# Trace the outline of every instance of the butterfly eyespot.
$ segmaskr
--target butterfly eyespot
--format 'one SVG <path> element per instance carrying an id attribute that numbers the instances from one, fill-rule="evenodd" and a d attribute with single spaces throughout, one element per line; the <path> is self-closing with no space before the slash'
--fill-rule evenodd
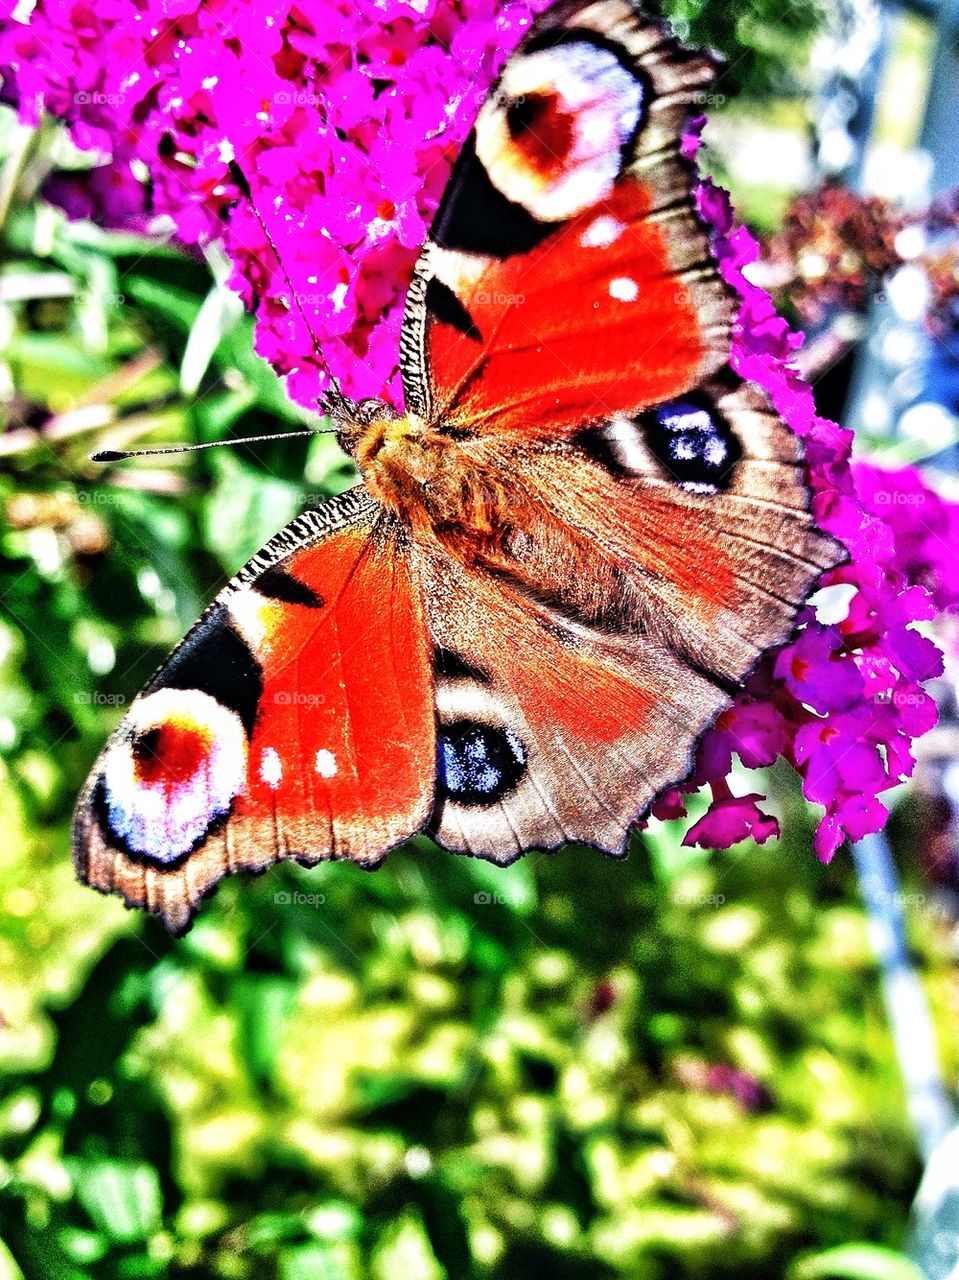
<path id="1" fill-rule="evenodd" d="M 457 803 L 468 807 L 492 804 L 510 792 L 518 783 L 526 769 L 526 754 L 522 743 L 512 730 L 472 721 L 458 721 L 441 727 L 439 737 L 439 777 L 441 786 L 447 797 Z"/>
<path id="2" fill-rule="evenodd" d="M 704 399 L 694 399 L 690 397 L 668 402 L 643 414 L 639 420 L 650 449 L 672 479 L 682 488 L 694 493 L 715 494 L 728 488 L 737 464 L 742 456 L 741 446 L 729 425 L 714 407 Z"/>
<path id="3" fill-rule="evenodd" d="M 250 590 L 237 590 L 228 604 L 219 602 L 210 608 L 191 633 L 190 643 L 179 646 L 164 668 L 156 683 L 171 690 L 200 691 L 212 702 L 235 712 L 248 734 L 252 730 L 259 708 L 262 691 L 262 675 L 259 663 L 250 646 L 262 640 L 262 620 L 255 617 L 258 607 L 270 603 L 260 592 L 252 600 Z M 244 604 L 257 606 L 248 618 L 250 639 L 244 638 L 239 625 Z M 209 652 L 217 652 L 217 662 L 208 661 Z"/>
<path id="4" fill-rule="evenodd" d="M 162 866 L 175 865 L 203 839 L 214 822 L 227 815 L 246 778 L 247 737 L 238 715 L 202 691 L 163 688 L 140 699 L 131 709 L 127 733 L 107 751 L 99 788 L 106 829 L 126 851 Z"/>
<path id="5" fill-rule="evenodd" d="M 511 102 L 505 113 L 506 128 L 514 144 L 522 153 L 526 164 L 546 174 L 561 174 L 568 162 L 576 136 L 576 117 L 559 94 L 534 93 Z"/>
<path id="6" fill-rule="evenodd" d="M 476 122 L 476 153 L 496 189 L 541 221 L 556 222 L 570 218 L 607 196 L 623 168 L 623 159 L 642 122 L 647 93 L 645 83 L 609 49 L 591 40 L 585 32 L 575 35 L 567 32 L 563 42 L 534 50 L 508 64 L 499 93 L 485 103 Z"/>

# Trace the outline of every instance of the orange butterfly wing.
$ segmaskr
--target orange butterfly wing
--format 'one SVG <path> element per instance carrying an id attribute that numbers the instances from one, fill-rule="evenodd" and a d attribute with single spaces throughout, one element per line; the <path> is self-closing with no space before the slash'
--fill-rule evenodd
<path id="1" fill-rule="evenodd" d="M 692 167 L 680 155 L 680 133 L 694 102 L 716 73 L 712 60 L 688 51 L 623 0 L 573 2 L 550 9 L 505 67 L 459 159 L 409 292 L 402 355 L 407 408 L 452 430 L 549 437 L 619 413 L 634 413 L 672 399 L 714 375 L 727 358 L 735 300 L 718 276 L 706 231 L 694 212 Z M 606 150 L 590 149 L 591 136 L 598 135 Z"/>
<path id="2" fill-rule="evenodd" d="M 186 928 L 203 895 L 226 873 L 235 869 L 260 870 L 279 859 L 349 858 L 369 866 L 422 825 L 431 811 L 436 752 L 432 678 L 422 595 L 403 536 L 359 488 L 289 525 L 236 576 L 136 700 L 102 754 L 78 805 L 74 830 L 74 857 L 81 879 L 160 915 L 176 933 Z"/>
<path id="3" fill-rule="evenodd" d="M 505 863 L 530 848 L 580 839 L 620 853 L 628 829 L 661 790 L 687 775 L 697 738 L 730 700 L 764 649 L 788 638 L 803 600 L 843 550 L 814 526 L 799 442 L 758 389 L 742 382 L 729 363 L 738 298 L 719 276 L 709 231 L 695 212 L 695 170 L 682 154 L 681 137 L 715 71 L 711 59 L 689 51 L 625 0 L 563 0 L 537 20 L 483 107 L 452 178 L 410 288 L 402 346 L 404 389 L 412 421 L 461 449 L 463 490 L 490 504 L 488 527 L 450 525 L 441 535 L 460 572 L 443 565 L 426 588 L 431 631 L 451 657 L 437 677 L 442 778 L 437 831 L 443 844 Z"/>

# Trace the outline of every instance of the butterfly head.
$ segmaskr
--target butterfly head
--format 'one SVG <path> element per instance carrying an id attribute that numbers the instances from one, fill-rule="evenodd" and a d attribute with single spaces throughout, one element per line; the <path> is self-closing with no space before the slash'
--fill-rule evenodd
<path id="1" fill-rule="evenodd" d="M 338 435 L 342 447 L 352 455 L 369 490 L 387 509 L 415 523 L 417 512 L 423 511 L 425 492 L 435 486 L 437 472 L 442 469 L 441 457 L 450 441 L 414 414 L 400 414 L 390 406 L 377 401 L 366 401 L 359 404 L 354 415 L 339 428 Z"/>

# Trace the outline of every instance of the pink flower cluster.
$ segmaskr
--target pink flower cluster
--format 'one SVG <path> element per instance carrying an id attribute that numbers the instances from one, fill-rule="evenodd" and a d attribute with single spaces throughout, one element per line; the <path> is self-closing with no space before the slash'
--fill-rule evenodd
<path id="1" fill-rule="evenodd" d="M 401 397 L 397 359 L 402 303 L 413 265 L 460 145 L 501 62 L 547 0 L 224 0 L 38 0 L 27 24 L 7 20 L 0 31 L 0 67 L 6 96 L 30 119 L 44 109 L 68 121 L 74 142 L 111 159 L 85 186 L 59 180 L 55 193 L 71 212 L 100 215 L 100 221 L 171 225 L 184 244 L 220 237 L 235 268 L 232 284 L 258 312 L 257 350 L 285 375 L 292 398 L 312 407 L 325 384 L 327 365 L 349 395 Z M 281 270 L 256 220 L 229 177 L 229 158 L 236 160 L 284 260 Z M 303 313 L 317 335 L 324 358 L 317 357 Z"/>
<path id="2" fill-rule="evenodd" d="M 235 268 L 233 284 L 258 311 L 257 348 L 287 380 L 294 398 L 313 404 L 326 376 L 300 312 L 308 315 L 330 369 L 352 396 L 384 395 L 400 402 L 397 361 L 401 304 L 416 255 L 460 145 L 500 63 L 547 0 L 167 0 L 39 0 L 27 25 L 8 20 L 0 32 L 0 60 L 5 94 L 29 118 L 44 108 L 68 121 L 75 141 L 110 158 L 83 188 L 61 183 L 58 196 L 74 211 L 127 222 L 165 217 L 185 244 L 221 237 Z M 805 444 L 818 522 L 848 547 L 850 560 L 828 576 L 834 621 L 809 605 L 793 642 L 765 658 L 740 697 L 701 742 L 694 777 L 657 804 L 658 817 L 684 816 L 684 794 L 709 784 L 713 803 L 685 835 L 686 843 L 724 848 L 749 836 L 761 842 L 778 833 L 777 820 L 760 810 L 762 795 L 735 796 L 728 782 L 735 755 L 749 769 L 786 757 L 799 772 L 807 798 L 825 807 L 814 845 L 826 861 L 843 841 L 879 829 L 887 814 L 878 797 L 912 772 L 911 741 L 934 723 L 935 706 L 920 684 L 941 670 L 940 651 L 913 625 L 956 603 L 959 586 L 959 516 L 910 472 L 889 475 L 850 463 L 851 434 L 816 416 L 812 393 L 790 363 L 801 340 L 776 314 L 768 297 L 743 275 L 758 246 L 734 221 L 726 195 L 705 182 L 699 190 L 700 209 L 714 227 L 723 273 L 743 298 L 733 361 L 743 376 L 762 384 Z M 235 156 L 284 259 L 282 271 L 228 173 Z"/>
<path id="3" fill-rule="evenodd" d="M 766 387 L 776 407 L 804 442 L 818 524 L 848 548 L 849 560 L 826 576 L 820 608 L 805 607 L 795 640 L 765 657 L 738 699 L 700 743 L 695 773 L 688 785 L 667 794 L 656 809 L 659 817 L 675 817 L 684 812 L 682 793 L 709 784 L 714 795 L 708 811 L 686 833 L 684 844 L 723 848 L 749 837 L 761 843 L 779 833 L 778 822 L 759 808 L 763 795 L 734 796 L 727 780 L 736 754 L 746 768 L 766 767 L 782 756 L 800 773 L 805 797 L 826 809 L 813 840 L 819 858 L 828 862 L 844 839 L 856 840 L 881 828 L 889 814 L 878 796 L 912 775 L 912 742 L 936 723 L 937 707 L 921 683 L 942 673 L 942 656 L 935 643 L 914 628 L 959 601 L 959 509 L 937 497 L 914 469 L 889 473 L 863 463 L 850 464 L 852 433 L 816 415 L 812 392 L 790 363 L 801 340 L 776 313 L 768 294 L 750 283 L 743 271 L 758 257 L 758 245 L 744 228 L 736 226 L 727 194 L 705 181 L 700 188 L 700 209 L 714 227 L 723 276 L 743 297 L 732 362 L 743 376 Z"/>

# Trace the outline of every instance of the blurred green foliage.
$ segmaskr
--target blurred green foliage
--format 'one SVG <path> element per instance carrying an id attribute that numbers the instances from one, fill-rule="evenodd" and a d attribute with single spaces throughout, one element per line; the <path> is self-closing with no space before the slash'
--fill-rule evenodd
<path id="1" fill-rule="evenodd" d="M 65 159 L 61 135 L 22 136 L 4 116 L 6 163 L 0 190 L 22 194 L 3 206 L 4 259 L 0 279 L 0 505 L 5 513 L 0 564 L 0 1277 L 37 1280 L 137 1280 L 144 1277 L 303 1280 L 573 1277 L 909 1280 L 911 1268 L 896 1252 L 919 1171 L 860 906 L 845 858 L 824 872 L 809 852 L 809 817 L 789 780 L 772 777 L 787 835 L 782 845 L 709 857 L 679 848 L 674 830 L 656 826 L 621 864 L 575 849 L 497 870 L 414 841 L 374 875 L 343 865 L 226 882 L 183 941 L 74 882 L 68 851 L 69 811 L 88 768 L 121 711 L 224 578 L 308 499 L 348 485 L 351 472 L 327 436 L 103 469 L 85 460 L 93 447 L 251 435 L 311 420 L 287 402 L 269 369 L 252 354 L 251 326 L 218 287 L 222 264 L 66 220 L 34 195 L 46 168 Z M 917 956 L 943 1025 L 956 1002 L 942 931 L 917 894 L 912 921 Z"/>
<path id="2" fill-rule="evenodd" d="M 792 0 L 784 5 L 777 0 L 736 0 L 722 5 L 703 0 L 655 0 L 646 6 L 666 15 L 679 35 L 693 45 L 714 49 L 726 60 L 714 88 L 724 99 L 735 96 L 747 104 L 768 103 L 770 98 L 797 97 L 809 92 L 809 50 L 826 23 L 842 14 L 843 4 L 827 6 L 823 0 Z"/>

